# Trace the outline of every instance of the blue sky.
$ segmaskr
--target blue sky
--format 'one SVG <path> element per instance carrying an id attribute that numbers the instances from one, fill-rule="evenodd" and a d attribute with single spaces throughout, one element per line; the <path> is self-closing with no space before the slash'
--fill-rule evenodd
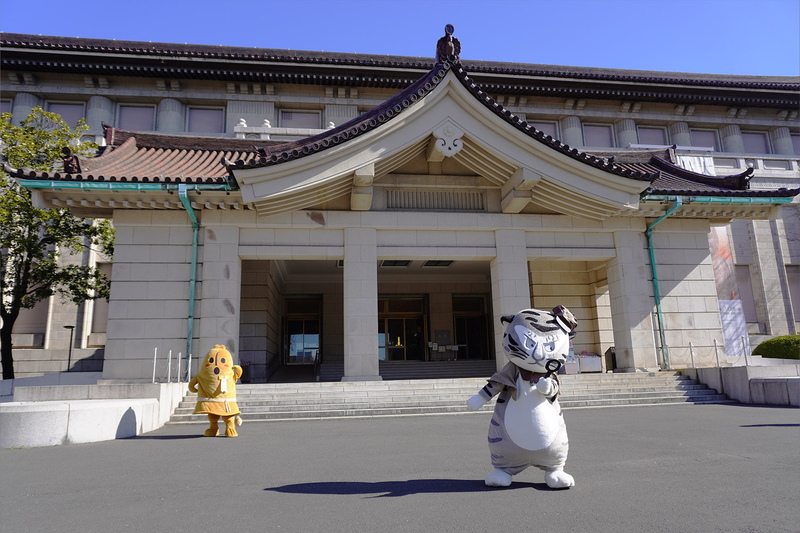
<path id="1" fill-rule="evenodd" d="M 131 40 L 433 57 L 436 40 L 442 35 L 445 24 L 453 24 L 462 46 L 461 58 L 529 63 L 703 73 L 800 76 L 800 0 L 314 0 L 0 0 L 0 31 L 9 32 Z"/>

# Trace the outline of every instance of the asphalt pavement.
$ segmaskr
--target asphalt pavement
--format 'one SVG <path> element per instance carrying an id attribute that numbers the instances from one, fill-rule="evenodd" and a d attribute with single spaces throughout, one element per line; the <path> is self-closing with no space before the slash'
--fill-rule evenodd
<path id="1" fill-rule="evenodd" d="M 0 450 L 0 532 L 105 533 L 123 531 L 173 533 L 207 531 L 246 532 L 472 532 L 527 531 L 542 533 L 593 532 L 800 532 L 800 409 L 726 405 L 670 405 L 570 410 L 565 412 L 571 446 L 566 470 L 575 477 L 576 486 L 567 490 L 549 490 L 540 471 L 529 469 L 515 477 L 510 488 L 490 490 L 482 481 L 491 470 L 487 445 L 488 413 L 367 419 L 348 419 L 281 422 L 246 422 L 239 429 L 239 438 L 202 437 L 203 425 L 172 425 L 132 439 L 44 448 Z"/>

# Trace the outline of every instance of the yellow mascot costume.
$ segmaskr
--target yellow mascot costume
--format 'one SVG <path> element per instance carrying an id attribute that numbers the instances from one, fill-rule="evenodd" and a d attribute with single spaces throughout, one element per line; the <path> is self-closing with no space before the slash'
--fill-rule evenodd
<path id="1" fill-rule="evenodd" d="M 216 436 L 219 432 L 218 422 L 221 417 L 225 423 L 225 437 L 232 437 L 239 436 L 234 426 L 241 425 L 240 411 L 236 402 L 236 394 L 235 383 L 242 376 L 242 367 L 233 364 L 233 358 L 224 345 L 215 345 L 200 363 L 200 369 L 197 375 L 193 377 L 189 383 L 189 391 L 199 393 L 194 414 L 207 414 L 211 426 L 204 432 L 204 436 Z"/>

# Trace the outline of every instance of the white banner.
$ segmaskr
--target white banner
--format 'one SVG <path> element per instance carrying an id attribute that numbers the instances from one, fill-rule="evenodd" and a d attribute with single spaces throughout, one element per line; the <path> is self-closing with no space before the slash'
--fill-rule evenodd
<path id="1" fill-rule="evenodd" d="M 744 313 L 741 300 L 719 300 L 719 306 L 725 347 L 725 351 L 728 357 L 744 357 L 750 355 L 750 345 Z"/>

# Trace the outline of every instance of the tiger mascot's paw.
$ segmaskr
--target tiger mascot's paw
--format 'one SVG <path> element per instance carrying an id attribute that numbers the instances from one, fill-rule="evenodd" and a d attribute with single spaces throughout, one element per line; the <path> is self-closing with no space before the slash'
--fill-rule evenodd
<path id="1" fill-rule="evenodd" d="M 504 470 L 496 469 L 486 477 L 485 482 L 486 486 L 495 487 L 507 487 L 511 485 L 512 479 L 512 475 L 505 471 Z"/>
<path id="2" fill-rule="evenodd" d="M 576 485 L 573 477 L 562 470 L 556 470 L 558 471 L 547 472 L 545 478 L 546 483 L 550 488 L 557 489 L 568 488 Z"/>

